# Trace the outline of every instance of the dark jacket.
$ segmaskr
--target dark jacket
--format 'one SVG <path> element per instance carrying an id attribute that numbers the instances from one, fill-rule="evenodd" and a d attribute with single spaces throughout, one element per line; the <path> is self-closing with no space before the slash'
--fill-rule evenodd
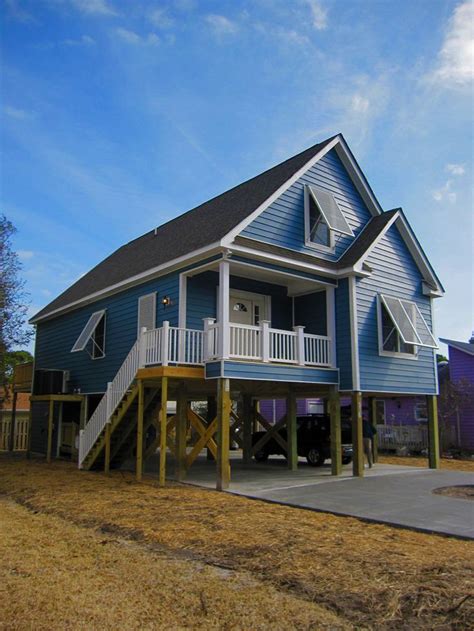
<path id="1" fill-rule="evenodd" d="M 372 439 L 373 437 L 377 432 L 376 428 L 368 421 L 364 419 L 363 424 L 363 437 Z"/>

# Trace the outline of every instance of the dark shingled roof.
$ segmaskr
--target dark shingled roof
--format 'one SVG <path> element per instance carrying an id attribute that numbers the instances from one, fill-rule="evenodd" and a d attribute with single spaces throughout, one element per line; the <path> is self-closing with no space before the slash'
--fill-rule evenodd
<path id="1" fill-rule="evenodd" d="M 34 316 L 33 321 L 92 294 L 179 257 L 218 241 L 255 210 L 313 157 L 336 137 L 334 136 L 311 147 L 247 181 L 208 201 L 164 224 L 155 231 L 151 231 L 121 247 L 96 266 Z"/>

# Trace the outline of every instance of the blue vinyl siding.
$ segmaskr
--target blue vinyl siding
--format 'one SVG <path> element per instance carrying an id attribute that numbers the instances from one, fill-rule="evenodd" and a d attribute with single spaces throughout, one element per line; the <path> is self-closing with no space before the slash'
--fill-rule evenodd
<path id="1" fill-rule="evenodd" d="M 241 235 L 250 238 L 301 252 L 305 252 L 329 259 L 338 259 L 354 239 L 350 236 L 336 235 L 335 249 L 333 253 L 319 251 L 305 245 L 304 219 L 304 185 L 309 184 L 330 192 L 334 195 L 344 215 L 356 236 L 371 217 L 370 213 L 335 151 L 331 150 L 302 176 L 242 231 Z"/>
<path id="2" fill-rule="evenodd" d="M 337 365 L 340 371 L 340 390 L 352 390 L 352 362 L 351 339 L 350 307 L 349 304 L 349 286 L 348 279 L 345 278 L 340 280 L 335 293 L 336 327 L 336 343 Z"/>
<path id="3" fill-rule="evenodd" d="M 323 384 L 337 384 L 339 380 L 337 369 L 325 369 L 311 368 L 296 366 L 288 366 L 273 364 L 254 363 L 231 361 L 224 361 L 222 362 L 213 362 L 206 365 L 206 379 L 217 378 L 221 376 L 232 379 L 258 380 L 269 381 L 289 382 Z"/>
<path id="4" fill-rule="evenodd" d="M 135 341 L 137 336 L 138 300 L 140 296 L 157 291 L 157 327 L 166 319 L 175 327 L 178 323 L 178 297 L 179 287 L 178 274 L 174 273 L 129 289 L 48 321 L 37 324 L 37 333 L 35 367 L 40 368 L 67 370 L 71 371 L 71 388 L 80 388 L 82 392 L 104 392 L 107 382 L 112 380 Z M 71 353 L 70 350 L 92 313 L 106 308 L 106 325 L 105 358 L 92 360 L 86 351 Z M 166 295 L 170 297 L 171 305 L 165 308 L 161 303 L 161 298 Z"/>
<path id="5" fill-rule="evenodd" d="M 382 293 L 415 302 L 430 328 L 432 323 L 430 299 L 422 294 L 422 277 L 398 230 L 394 224 L 387 232 L 367 259 L 367 264 L 374 270 L 369 278 L 358 279 L 356 292 L 357 298 L 359 358 L 361 385 L 363 391 L 406 393 L 422 393 L 431 394 L 436 393 L 435 362 L 433 350 L 425 348 L 419 349 L 417 360 L 383 356 L 379 356 L 377 318 L 377 294 Z"/>

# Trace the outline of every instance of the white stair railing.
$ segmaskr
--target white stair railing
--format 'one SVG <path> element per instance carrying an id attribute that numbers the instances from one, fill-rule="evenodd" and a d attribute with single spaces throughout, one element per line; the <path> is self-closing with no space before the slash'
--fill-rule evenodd
<path id="1" fill-rule="evenodd" d="M 140 364 L 140 347 L 143 342 L 143 331 L 142 334 L 142 340 L 138 339 L 133 346 L 113 380 L 108 385 L 107 390 L 85 427 L 80 433 L 79 448 L 79 468 L 81 468 L 84 461 L 93 446 L 104 429 L 107 423 L 135 378 Z"/>

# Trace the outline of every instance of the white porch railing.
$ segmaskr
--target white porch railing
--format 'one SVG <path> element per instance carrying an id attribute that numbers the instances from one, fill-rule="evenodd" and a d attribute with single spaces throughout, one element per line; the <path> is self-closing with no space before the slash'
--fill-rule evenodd
<path id="1" fill-rule="evenodd" d="M 293 331 L 288 331 L 270 328 L 268 321 L 262 321 L 259 326 L 255 326 L 233 323 L 229 323 L 228 332 L 222 331 L 222 327 L 212 319 L 208 318 L 204 322 L 204 361 L 219 359 L 219 339 L 222 334 L 229 334 L 229 353 L 228 358 L 261 362 L 271 362 L 312 366 L 331 367 L 331 341 L 329 337 L 304 333 L 304 327 L 296 326 Z"/>
<path id="2" fill-rule="evenodd" d="M 133 346 L 112 382 L 109 382 L 106 392 L 83 430 L 80 431 L 79 452 L 79 467 L 81 467 L 87 455 L 104 429 L 107 423 L 125 394 L 130 387 L 135 377 L 140 364 L 140 353 L 144 338 L 143 333 Z"/>

